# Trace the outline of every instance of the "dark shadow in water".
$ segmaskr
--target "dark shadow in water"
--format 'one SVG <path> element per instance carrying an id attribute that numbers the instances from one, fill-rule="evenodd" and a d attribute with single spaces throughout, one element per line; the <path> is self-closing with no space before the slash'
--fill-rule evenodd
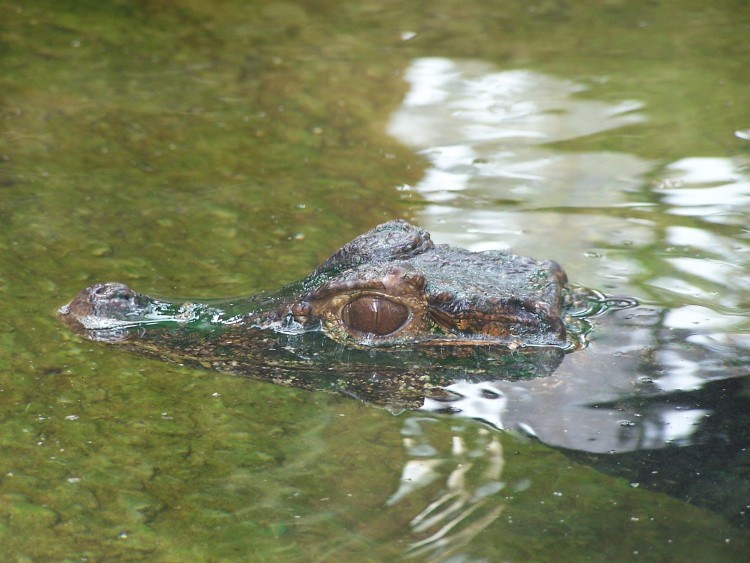
<path id="1" fill-rule="evenodd" d="M 580 362 L 563 363 L 559 370 L 549 378 L 517 382 L 493 381 L 449 386 L 454 396 L 448 405 L 427 400 L 423 409 L 480 420 L 497 428 L 521 432 L 603 472 L 628 479 L 632 485 L 662 492 L 720 514 L 734 525 L 746 529 L 750 526 L 750 387 L 747 350 L 726 345 L 709 349 L 692 342 L 684 331 L 664 329 L 659 312 L 643 308 L 618 313 L 619 319 L 609 319 L 603 325 L 605 336 L 583 353 L 586 357 Z M 606 343 L 616 338 L 631 337 L 630 346 L 621 346 L 635 351 L 616 354 L 612 357 Z M 644 333 L 628 323 L 623 316 L 633 319 L 644 316 L 656 322 Z M 685 379 L 685 371 L 700 374 L 701 378 Z M 644 337 L 651 347 L 638 344 Z M 613 322 L 622 323 L 611 333 Z"/>

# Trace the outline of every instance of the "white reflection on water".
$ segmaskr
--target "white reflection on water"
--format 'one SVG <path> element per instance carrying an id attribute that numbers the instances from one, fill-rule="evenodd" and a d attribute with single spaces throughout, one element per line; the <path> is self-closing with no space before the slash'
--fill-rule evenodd
<path id="1" fill-rule="evenodd" d="M 721 314 L 708 308 L 694 305 L 688 305 L 668 311 L 664 323 L 665 326 L 672 328 L 693 329 L 699 327 L 702 329 L 726 329 L 736 325 L 741 324 L 745 320 L 744 316 Z"/>
<path id="2" fill-rule="evenodd" d="M 676 215 L 693 216 L 712 222 L 747 226 L 747 213 L 750 209 L 750 175 L 747 171 L 748 162 L 744 159 L 714 158 L 685 158 L 666 166 L 665 180 L 661 190 L 663 201 L 672 208 L 668 211 Z"/>
<path id="3" fill-rule="evenodd" d="M 691 437 L 702 420 L 710 412 L 705 409 L 686 409 L 665 412 L 662 418 L 663 426 L 658 428 L 650 427 L 645 433 L 646 447 L 649 447 L 652 439 L 658 448 L 663 439 L 674 445 L 689 445 L 691 442 Z"/>
<path id="4" fill-rule="evenodd" d="M 666 165 L 621 152 L 557 150 L 551 143 L 606 133 L 647 122 L 646 110 L 639 101 L 606 102 L 582 96 L 586 85 L 525 70 L 499 70 L 483 62 L 438 58 L 416 59 L 404 76 L 411 89 L 387 126 L 391 135 L 423 154 L 430 164 L 419 184 L 401 190 L 417 192 L 426 203 L 416 221 L 433 233 L 435 240 L 476 250 L 509 249 L 562 262 L 574 281 L 638 295 L 631 280 L 638 279 L 640 291 L 651 289 L 664 299 L 665 311 L 646 310 L 597 329 L 590 349 L 570 355 L 550 380 L 491 383 L 504 400 L 495 404 L 483 399 L 480 388 L 455 390 L 463 399 L 452 405 L 465 417 L 479 418 L 499 428 L 524 428 L 546 443 L 593 452 L 624 451 L 662 447 L 673 442 L 689 443 L 694 424 L 676 425 L 685 416 L 668 405 L 653 406 L 648 413 L 599 406 L 627 397 L 642 387 L 644 365 L 650 364 L 650 390 L 663 393 L 699 389 L 710 380 L 747 375 L 747 370 L 725 368 L 733 352 L 718 349 L 715 343 L 729 334 L 747 337 L 747 296 L 750 289 L 747 218 L 750 207 L 750 178 L 747 161 L 739 158 L 687 157 Z M 441 410 L 427 400 L 424 410 Z"/>
<path id="5" fill-rule="evenodd" d="M 424 428 L 436 421 L 427 417 L 412 416 L 405 419 L 402 433 L 404 446 L 410 459 L 405 464 L 397 491 L 388 499 L 387 506 L 393 506 L 407 499 L 411 494 L 440 480 L 444 481 L 444 486 L 431 502 L 412 518 L 409 524 L 412 532 L 418 539 L 409 545 L 404 556 L 410 559 L 431 556 L 439 560 L 449 560 L 451 556 L 463 561 L 462 551 L 480 533 L 495 521 L 505 508 L 496 495 L 507 486 L 501 479 L 505 463 L 502 445 L 498 436 L 483 427 L 469 433 L 457 428 L 448 449 L 444 443 L 439 450 L 430 444 L 430 433 Z"/>
<path id="6" fill-rule="evenodd" d="M 389 126 L 390 133 L 411 146 L 433 147 L 469 141 L 473 142 L 511 138 L 524 139 L 533 143 L 559 141 L 584 136 L 609 128 L 642 121 L 644 117 L 636 112 L 643 105 L 636 101 L 624 101 L 617 105 L 593 100 L 573 99 L 572 95 L 586 90 L 583 85 L 525 70 L 497 71 L 492 65 L 478 61 L 437 58 L 416 59 L 404 75 L 411 88 Z"/>
<path id="7" fill-rule="evenodd" d="M 496 428 L 521 432 L 552 446 L 594 454 L 616 454 L 699 444 L 711 437 L 711 424 L 739 414 L 715 410 L 709 382 L 749 376 L 750 336 L 747 315 L 750 280 L 748 213 L 750 209 L 750 168 L 744 159 L 687 157 L 666 165 L 621 152 L 557 150 L 552 143 L 614 131 L 647 122 L 643 105 L 638 101 L 604 102 L 582 96 L 584 85 L 529 71 L 500 71 L 482 62 L 432 58 L 415 60 L 405 76 L 411 88 L 401 107 L 393 114 L 388 130 L 395 138 L 419 151 L 430 164 L 419 184 L 400 188 L 404 192 L 416 192 L 424 203 L 415 221 L 432 233 L 435 240 L 475 250 L 508 249 L 561 262 L 574 281 L 643 297 L 648 290 L 657 296 L 662 309 L 644 307 L 598 320 L 591 347 L 568 355 L 553 376 L 521 381 L 459 382 L 448 387 L 452 401 L 426 399 L 422 410 L 483 421 Z M 428 439 L 418 431 L 403 438 L 408 457 L 400 485 L 388 504 L 401 502 L 414 491 L 445 479 L 446 486 L 412 522 L 412 531 L 423 539 L 411 545 L 414 554 L 447 552 L 453 555 L 503 509 L 496 502 L 496 512 L 487 511 L 480 490 L 501 491 L 500 472 L 471 473 L 476 459 L 467 458 L 465 448 L 439 453 L 439 448 L 425 448 Z M 503 465 L 502 451 L 489 449 L 482 455 Z M 722 445 L 748 438 L 722 434 Z M 428 420 L 422 416 L 405 420 L 405 427 Z M 682 464 L 675 448 L 670 463 Z M 681 473 L 664 467 L 667 478 Z M 467 438 L 458 432 L 453 442 Z"/>
<path id="8" fill-rule="evenodd" d="M 633 155 L 610 152 L 563 152 L 545 148 L 544 144 L 574 139 L 645 121 L 638 101 L 609 103 L 575 96 L 587 89 L 583 85 L 529 71 L 498 71 L 489 64 L 474 61 L 427 58 L 415 60 L 405 76 L 412 89 L 390 121 L 388 131 L 403 143 L 420 151 L 432 165 L 414 188 L 428 203 L 419 217 L 420 224 L 432 232 L 437 240 L 479 250 L 522 246 L 530 252 L 549 253 L 549 236 L 565 237 L 573 222 L 589 236 L 569 237 L 555 248 L 555 258 L 562 261 L 588 250 L 579 243 L 610 237 L 616 240 L 618 231 L 640 238 L 649 234 L 645 230 L 636 235 L 637 227 L 613 216 L 587 216 L 579 221 L 574 217 L 561 215 L 551 207 L 631 206 L 623 194 L 639 184 L 639 178 L 651 165 Z"/>

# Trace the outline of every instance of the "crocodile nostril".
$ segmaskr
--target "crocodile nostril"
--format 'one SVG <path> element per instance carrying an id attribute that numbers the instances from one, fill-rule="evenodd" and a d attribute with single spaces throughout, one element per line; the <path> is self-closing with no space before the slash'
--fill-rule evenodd
<path id="1" fill-rule="evenodd" d="M 92 294 L 99 297 L 106 296 L 109 290 L 108 286 L 104 284 L 100 284 L 95 286 L 94 286 L 91 291 Z"/>

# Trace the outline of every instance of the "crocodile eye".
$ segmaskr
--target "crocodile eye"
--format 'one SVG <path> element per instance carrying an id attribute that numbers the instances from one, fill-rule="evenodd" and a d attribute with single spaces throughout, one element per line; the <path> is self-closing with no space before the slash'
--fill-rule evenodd
<path id="1" fill-rule="evenodd" d="M 342 318 L 347 327 L 361 333 L 383 336 L 393 333 L 403 326 L 408 320 L 409 312 L 406 306 L 384 298 L 373 296 L 362 296 L 351 301 L 343 308 Z"/>

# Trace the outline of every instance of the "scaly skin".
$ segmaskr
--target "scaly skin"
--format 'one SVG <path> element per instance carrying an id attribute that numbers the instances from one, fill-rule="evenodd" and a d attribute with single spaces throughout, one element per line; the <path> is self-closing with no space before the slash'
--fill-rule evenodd
<path id="1" fill-rule="evenodd" d="M 340 249 L 307 277 L 280 290 L 241 299 L 198 303 L 162 300 L 140 294 L 117 282 L 98 284 L 85 289 L 59 312 L 62 322 L 87 339 L 110 343 L 151 357 L 309 389 L 333 389 L 375 403 L 401 408 L 418 408 L 426 397 L 451 400 L 441 388 L 459 380 L 515 379 L 550 375 L 562 360 L 567 343 L 563 308 L 569 293 L 565 274 L 558 264 L 495 251 L 475 253 L 445 245 L 434 245 L 427 232 L 402 221 L 390 221 L 361 235 Z"/>

